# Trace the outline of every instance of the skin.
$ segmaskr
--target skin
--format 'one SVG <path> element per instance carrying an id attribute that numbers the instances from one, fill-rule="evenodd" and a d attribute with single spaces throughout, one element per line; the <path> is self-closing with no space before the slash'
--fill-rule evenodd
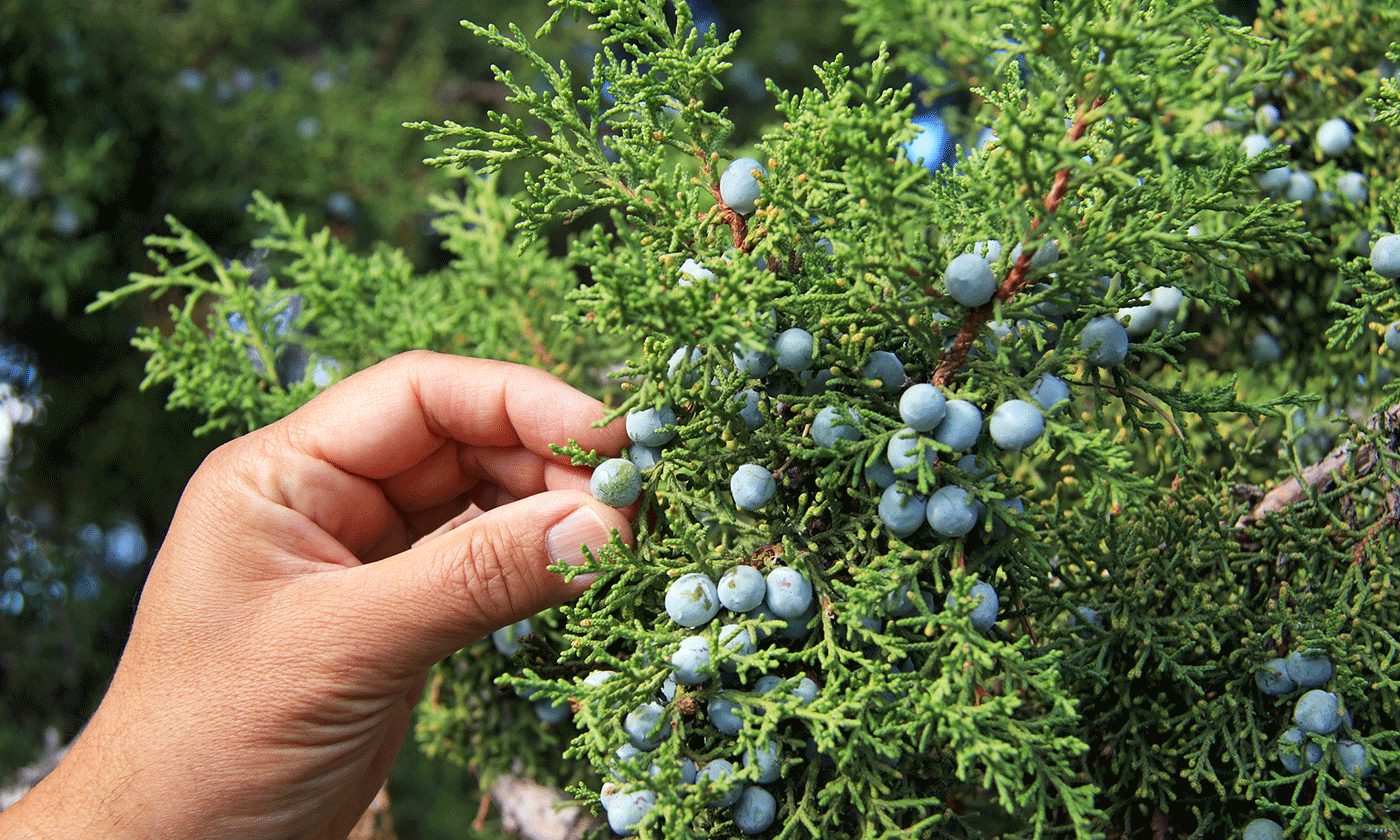
<path id="1" fill-rule="evenodd" d="M 630 542 L 629 514 L 603 505 L 588 495 L 589 471 L 550 453 L 548 445 L 574 439 L 585 448 L 614 455 L 627 443 L 622 423 L 594 429 L 604 406 L 546 373 L 517 365 L 417 352 L 393 358 L 337 384 L 285 419 L 224 445 L 210 455 L 190 480 L 146 583 L 124 655 L 98 711 L 57 769 L 0 819 L 3 838 L 202 838 L 344 838 L 381 786 L 410 726 L 410 716 L 433 663 L 501 626 L 578 596 L 590 581 L 567 582 L 547 565 L 581 562 L 580 544 L 601 548 L 614 530 Z"/>

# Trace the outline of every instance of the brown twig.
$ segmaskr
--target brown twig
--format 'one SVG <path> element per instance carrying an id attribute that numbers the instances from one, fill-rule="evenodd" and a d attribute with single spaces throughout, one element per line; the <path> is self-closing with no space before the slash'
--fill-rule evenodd
<path id="1" fill-rule="evenodd" d="M 1008 302 L 1028 284 L 1031 261 L 1037 249 L 1027 249 L 1024 242 L 1022 252 L 993 296 L 993 300 L 969 312 L 951 347 L 938 362 L 931 384 L 941 387 L 946 386 L 963 364 L 982 326 L 992 314 L 996 301 Z M 1064 168 L 1056 172 L 1051 190 L 1043 199 L 1047 215 L 1032 220 L 1029 233 L 1033 234 L 1040 226 L 1043 220 L 1053 214 L 1064 199 L 1069 189 L 1070 169 Z M 1068 136 L 1071 141 L 1081 138 L 1086 130 L 1085 111 L 1077 114 Z M 1102 98 L 1097 98 L 1089 110 L 1097 108 L 1103 104 Z"/>

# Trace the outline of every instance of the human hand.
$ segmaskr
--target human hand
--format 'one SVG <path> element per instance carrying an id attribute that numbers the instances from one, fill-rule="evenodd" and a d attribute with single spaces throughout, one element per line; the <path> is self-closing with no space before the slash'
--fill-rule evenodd
<path id="1" fill-rule="evenodd" d="M 614 529 L 630 541 L 629 519 L 588 495 L 589 472 L 549 453 L 549 444 L 575 439 L 585 448 L 616 454 L 627 441 L 620 423 L 593 429 L 603 406 L 548 374 L 518 365 L 417 352 L 396 357 L 337 384 L 285 419 L 224 445 L 211 454 L 190 480 L 146 583 L 126 649 L 104 701 L 59 768 L 0 819 L 0 836 L 8 838 L 344 838 L 388 775 L 432 663 L 495 629 L 575 597 L 588 585 L 545 570 L 552 562 L 581 562 L 580 544 L 602 547 Z"/>

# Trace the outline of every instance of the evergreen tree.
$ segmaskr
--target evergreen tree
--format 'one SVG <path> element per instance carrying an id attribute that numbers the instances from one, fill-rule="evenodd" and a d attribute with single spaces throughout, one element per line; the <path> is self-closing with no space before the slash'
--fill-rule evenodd
<path id="1" fill-rule="evenodd" d="M 530 361 L 608 398 L 634 441 L 623 462 L 561 441 L 559 451 L 595 468 L 595 494 L 629 506 L 624 478 L 640 478 L 635 547 L 615 543 L 580 570 L 600 577 L 577 603 L 465 649 L 438 668 L 419 723 L 426 748 L 445 751 L 484 777 L 522 771 L 597 803 L 615 831 L 653 837 L 1300 837 L 1378 836 L 1394 830 L 1397 676 L 1393 598 L 1400 382 L 1387 382 L 1400 240 L 1384 238 L 1395 220 L 1400 95 L 1384 52 L 1400 15 L 1386 3 L 1266 2 L 1251 28 L 1205 2 L 856 2 L 850 16 L 868 60 L 829 58 L 805 90 L 779 89 L 772 128 L 740 146 L 721 89 L 741 34 L 696 30 L 689 8 L 653 0 L 559 0 L 539 31 L 471 27 L 516 64 L 497 73 L 510 95 L 491 125 L 415 125 L 455 144 L 433 162 L 465 168 L 464 197 L 436 203 L 452 264 L 424 274 L 388 245 L 361 256 L 261 196 L 253 203 L 272 274 L 222 263 L 190 227 L 151 241 L 156 268 L 102 303 L 140 292 L 185 291 L 171 331 L 143 330 L 151 380 L 172 382 L 172 403 L 205 411 L 213 428 L 246 429 L 285 414 L 329 381 L 400 350 L 421 347 Z M 917 159 L 915 114 L 952 101 L 941 122 L 964 139 L 951 161 Z M 600 41 L 586 73 L 535 46 L 573 20 L 586 20 Z M 471 173 L 524 172 L 515 195 Z M 569 234 L 568 257 L 552 257 L 546 243 L 559 230 Z"/>

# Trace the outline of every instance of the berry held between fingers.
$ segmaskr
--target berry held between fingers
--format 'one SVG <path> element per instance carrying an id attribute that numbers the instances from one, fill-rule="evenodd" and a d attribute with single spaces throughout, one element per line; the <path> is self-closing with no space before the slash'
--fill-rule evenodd
<path id="1" fill-rule="evenodd" d="M 642 490 L 642 481 L 640 471 L 636 465 L 627 459 L 613 458 L 605 461 L 595 469 L 590 480 L 590 491 L 595 498 L 607 505 L 618 508 L 624 508 L 638 500 Z"/>

